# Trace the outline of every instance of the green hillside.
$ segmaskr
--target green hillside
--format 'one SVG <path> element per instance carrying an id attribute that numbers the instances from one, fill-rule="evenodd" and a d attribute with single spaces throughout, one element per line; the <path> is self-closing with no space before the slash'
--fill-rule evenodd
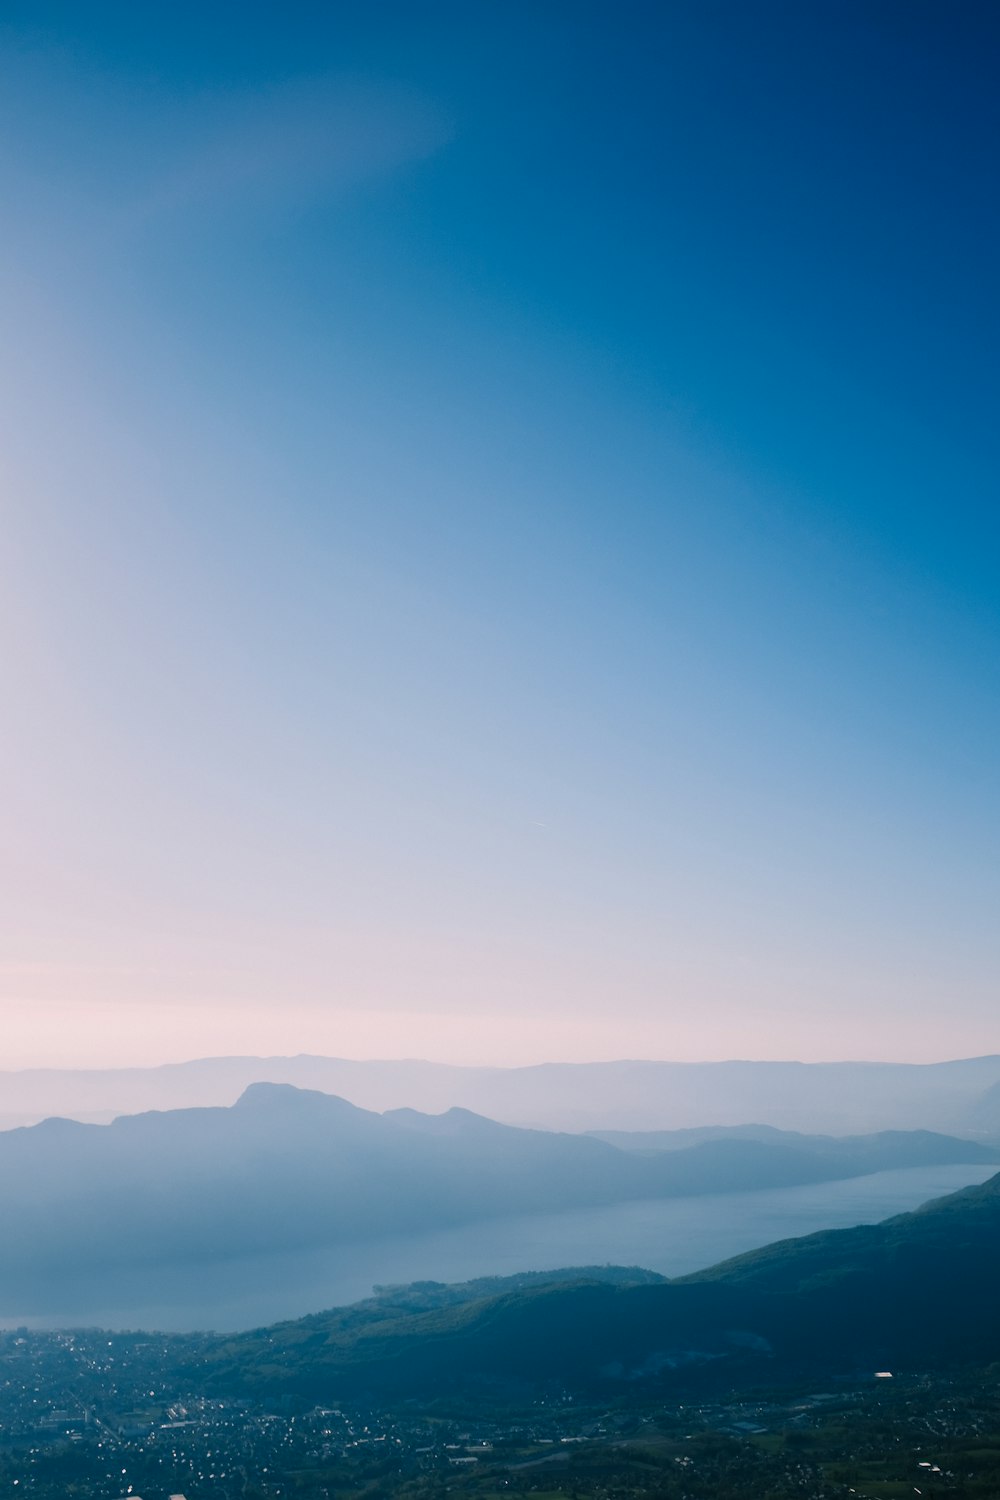
<path id="1" fill-rule="evenodd" d="M 584 1271 L 452 1289 L 410 1288 L 368 1302 L 211 1344 L 200 1371 L 214 1388 L 290 1391 L 323 1401 L 357 1391 L 401 1394 L 557 1382 L 573 1387 L 619 1387 L 641 1381 L 702 1385 L 781 1376 L 793 1372 L 851 1373 L 883 1368 L 929 1369 L 1000 1358 L 1000 1305 L 996 1269 L 1000 1247 L 1000 1177 L 875 1226 L 826 1232 L 773 1245 L 682 1280 L 664 1283 L 641 1273 Z"/>

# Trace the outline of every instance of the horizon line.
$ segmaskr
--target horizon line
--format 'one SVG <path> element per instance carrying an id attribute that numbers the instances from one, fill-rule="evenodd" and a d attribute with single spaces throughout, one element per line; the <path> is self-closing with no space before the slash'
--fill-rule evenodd
<path id="1" fill-rule="evenodd" d="M 945 1057 L 922 1062 L 885 1058 L 840 1058 L 820 1059 L 727 1057 L 712 1059 L 685 1059 L 622 1057 L 569 1061 L 553 1058 L 537 1062 L 512 1064 L 447 1062 L 424 1057 L 350 1057 L 333 1054 L 300 1052 L 260 1054 L 248 1053 L 216 1054 L 156 1063 L 113 1064 L 105 1066 L 76 1067 L 40 1064 L 27 1067 L 0 1069 L 0 1078 L 42 1073 L 92 1074 L 97 1073 L 149 1072 L 190 1067 L 202 1064 L 247 1062 L 262 1063 L 313 1061 L 359 1065 L 409 1065 L 459 1071 L 521 1072 L 553 1067 L 572 1069 L 626 1066 L 698 1068 L 737 1066 L 774 1066 L 809 1068 L 866 1067 L 929 1068 L 987 1062 L 1000 1062 L 1000 1053 L 987 1053 L 958 1057 Z"/>

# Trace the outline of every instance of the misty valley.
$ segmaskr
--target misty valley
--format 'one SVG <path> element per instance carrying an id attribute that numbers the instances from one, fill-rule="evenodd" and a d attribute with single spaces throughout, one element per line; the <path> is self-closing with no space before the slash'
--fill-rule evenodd
<path id="1" fill-rule="evenodd" d="M 990 1500 L 1000 1473 L 1000 1300 L 995 1289 L 1000 1227 L 1000 1171 L 985 1180 L 879 1222 L 792 1237 L 669 1279 L 639 1265 L 588 1264 L 453 1282 L 427 1279 L 386 1288 L 351 1304 L 236 1333 L 11 1328 L 0 1336 L 0 1484 L 5 1494 L 85 1500 L 263 1500 L 267 1497 L 491 1497 L 519 1494 L 601 1500 L 620 1495 L 685 1499 L 927 1496 Z M 731 1194 L 737 1210 L 752 1194 Z"/>
<path id="2" fill-rule="evenodd" d="M 110 1101 L 142 1078 L 21 1075 L 20 1107 L 32 1111 L 31 1088 L 61 1091 L 68 1113 L 0 1131 L 0 1493 L 43 1500 L 255 1500 L 527 1495 L 595 1500 L 648 1495 L 670 1500 L 943 1497 L 987 1500 L 1000 1469 L 1000 1296 L 1000 1136 L 994 1127 L 1000 1058 L 914 1070 L 842 1069 L 825 1102 L 823 1069 L 805 1089 L 800 1070 L 740 1065 L 744 1104 L 724 1085 L 730 1109 L 757 1108 L 758 1121 L 710 1124 L 677 1088 L 657 1116 L 648 1065 L 616 1064 L 563 1077 L 492 1080 L 547 1125 L 508 1124 L 445 1099 L 437 1113 L 382 1096 L 381 1110 L 287 1081 L 287 1072 L 336 1073 L 335 1060 L 225 1060 L 150 1078 L 150 1090 L 196 1085 L 210 1096 L 199 1103 L 116 1115 Z M 803 1127 L 853 1093 L 853 1112 L 886 1128 L 838 1135 Z M 352 1065 L 354 1092 L 369 1099 L 388 1082 L 378 1065 Z M 965 1126 L 966 1135 L 912 1126 L 920 1115 Z M 403 1065 L 389 1082 L 395 1092 L 421 1080 Z M 230 1103 L 226 1094 L 247 1067 L 257 1074 Z M 451 1097 L 468 1097 L 471 1081 L 455 1069 Z M 644 1128 L 627 1129 L 645 1087 Z M 554 1128 L 569 1109 L 583 1129 Z"/>
<path id="3" fill-rule="evenodd" d="M 1000 1148 L 987 1138 L 969 1139 L 923 1130 L 892 1130 L 839 1138 L 758 1125 L 685 1127 L 673 1131 L 572 1133 L 506 1125 L 456 1106 L 434 1115 L 402 1106 L 376 1113 L 329 1094 L 264 1081 L 251 1084 L 234 1104 L 129 1114 L 102 1125 L 57 1118 L 0 1133 L 0 1187 L 6 1228 L 0 1245 L 0 1320 L 11 1325 L 238 1329 L 368 1296 L 374 1284 L 431 1280 L 463 1282 L 476 1277 L 594 1263 L 639 1264 L 664 1275 L 682 1275 L 777 1239 L 880 1219 L 989 1176 L 1000 1166 Z"/>
<path id="4" fill-rule="evenodd" d="M 82 1272 L 69 1266 L 56 1283 L 21 1277 L 19 1295 L 0 1310 L 0 1326 L 189 1329 L 239 1329 L 300 1316 L 324 1306 L 353 1302 L 370 1294 L 373 1285 L 423 1280 L 464 1281 L 472 1278 L 513 1274 L 527 1266 L 544 1270 L 596 1260 L 597 1264 L 635 1262 L 666 1275 L 679 1275 L 782 1238 L 879 1220 L 986 1177 L 991 1169 L 973 1165 L 895 1169 L 837 1183 L 623 1203 L 603 1208 L 487 1219 L 467 1226 L 352 1242 L 322 1249 L 256 1254 Z"/>

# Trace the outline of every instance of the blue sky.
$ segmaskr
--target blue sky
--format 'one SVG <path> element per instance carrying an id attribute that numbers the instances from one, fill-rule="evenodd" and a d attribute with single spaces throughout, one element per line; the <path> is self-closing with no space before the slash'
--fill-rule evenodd
<path id="1" fill-rule="evenodd" d="M 615 1056 L 941 1057 L 996 1050 L 998 744 L 997 387 L 996 8 L 980 4 L 762 4 L 4 7 L 0 46 L 0 315 L 3 319 L 3 779 L 9 806 L 0 979 L 13 1063 L 154 1061 L 216 1051 L 301 1051 L 508 1061 Z"/>

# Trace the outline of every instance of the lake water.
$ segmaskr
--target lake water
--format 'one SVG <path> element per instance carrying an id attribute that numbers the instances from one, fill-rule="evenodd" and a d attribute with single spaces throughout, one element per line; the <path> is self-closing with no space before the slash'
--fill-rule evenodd
<path id="1" fill-rule="evenodd" d="M 993 1166 L 940 1166 L 889 1171 L 840 1182 L 752 1192 L 667 1200 L 629 1202 L 605 1208 L 497 1219 L 435 1233 L 362 1242 L 322 1250 L 144 1270 L 98 1281 L 91 1278 L 63 1291 L 59 1306 L 0 1308 L 0 1326 L 146 1328 L 183 1331 L 212 1328 L 222 1331 L 245 1329 L 355 1301 L 370 1294 L 373 1286 L 425 1279 L 454 1282 L 481 1276 L 591 1264 L 640 1265 L 667 1275 L 681 1275 L 779 1239 L 877 1221 L 993 1175 Z"/>

